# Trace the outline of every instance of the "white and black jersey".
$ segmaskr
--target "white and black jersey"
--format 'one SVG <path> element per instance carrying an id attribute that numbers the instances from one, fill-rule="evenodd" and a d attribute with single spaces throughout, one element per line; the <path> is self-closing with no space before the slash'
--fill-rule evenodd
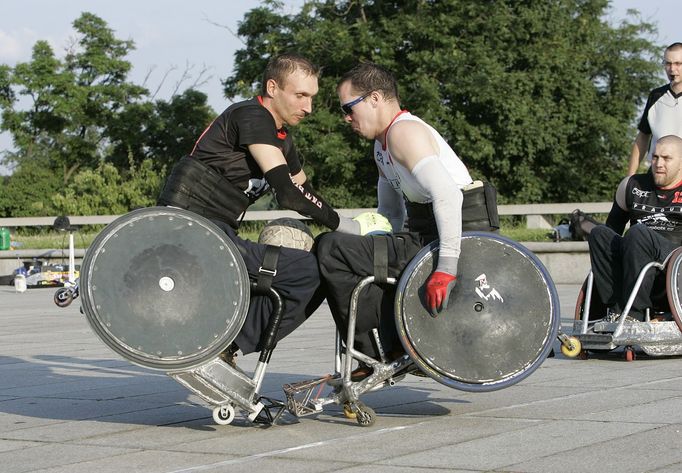
<path id="1" fill-rule="evenodd" d="M 668 84 L 651 91 L 638 126 L 639 131 L 647 135 L 651 135 L 651 139 L 647 159 L 650 163 L 656 142 L 663 136 L 672 135 L 682 137 L 682 102 L 681 98 L 682 94 L 675 94 Z"/>

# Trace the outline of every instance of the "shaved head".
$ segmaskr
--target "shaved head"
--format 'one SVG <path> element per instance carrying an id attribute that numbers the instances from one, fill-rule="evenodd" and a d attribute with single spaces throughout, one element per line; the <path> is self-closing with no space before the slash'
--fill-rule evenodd
<path id="1" fill-rule="evenodd" d="M 682 181 L 682 138 L 674 135 L 668 135 L 659 139 L 656 143 L 654 152 L 652 158 L 652 166 L 651 168 L 655 182 L 658 187 L 665 188 L 675 185 L 679 185 Z"/>
<path id="2" fill-rule="evenodd" d="M 663 145 L 670 147 L 670 149 L 675 150 L 675 154 L 682 157 L 682 138 L 678 136 L 674 135 L 667 135 L 662 137 L 657 141 L 656 146 Z"/>

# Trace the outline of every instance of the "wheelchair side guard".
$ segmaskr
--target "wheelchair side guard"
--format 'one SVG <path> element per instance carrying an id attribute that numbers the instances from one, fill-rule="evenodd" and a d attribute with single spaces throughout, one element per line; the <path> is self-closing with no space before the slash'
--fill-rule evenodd
<path id="1" fill-rule="evenodd" d="M 480 232 L 463 232 L 457 284 L 451 293 L 449 307 L 435 318 L 430 316 L 424 302 L 424 284 L 437 265 L 438 242 L 433 243 L 420 251 L 406 268 L 399 282 L 396 297 L 396 325 L 403 346 L 416 365 L 433 379 L 447 386 L 466 391 L 489 391 L 508 387 L 527 377 L 545 360 L 558 333 L 560 322 L 559 299 L 553 282 L 546 269 L 533 253 L 518 243 L 496 234 Z"/>
<path id="2" fill-rule="evenodd" d="M 217 357 L 237 335 L 243 324 L 248 310 L 250 290 L 247 270 L 235 244 L 215 225 L 207 219 L 186 210 L 164 207 L 154 207 L 133 211 L 115 220 L 98 235 L 84 257 L 81 273 L 81 293 L 84 311 L 93 330 L 115 352 L 134 363 L 148 368 L 170 371 L 192 368 Z"/>

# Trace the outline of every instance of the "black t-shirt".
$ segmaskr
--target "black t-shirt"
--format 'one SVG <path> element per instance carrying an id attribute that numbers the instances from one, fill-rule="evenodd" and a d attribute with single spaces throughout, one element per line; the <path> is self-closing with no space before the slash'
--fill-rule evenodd
<path id="1" fill-rule="evenodd" d="M 638 223 L 644 224 L 676 244 L 682 243 L 682 182 L 675 187 L 664 189 L 656 186 L 650 173 L 633 175 L 628 182 L 625 197 L 631 226 Z"/>
<path id="2" fill-rule="evenodd" d="M 282 151 L 292 176 L 298 174 L 302 168 L 292 140 L 285 128 L 278 130 L 271 114 L 261 103 L 260 96 L 230 106 L 211 123 L 198 139 L 190 155 L 208 165 L 245 193 L 253 201 L 267 191 L 269 187 L 258 165 L 248 149 L 249 144 L 267 144 L 277 147 Z"/>

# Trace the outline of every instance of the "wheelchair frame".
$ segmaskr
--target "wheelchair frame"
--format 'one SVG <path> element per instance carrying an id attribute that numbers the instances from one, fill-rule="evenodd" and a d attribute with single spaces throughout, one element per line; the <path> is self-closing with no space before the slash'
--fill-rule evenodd
<path id="1" fill-rule="evenodd" d="M 573 337 L 579 341 L 578 348 L 570 351 L 562 348 L 562 352 L 569 357 L 579 356 L 586 360 L 589 351 L 611 351 L 620 347 L 624 347 L 624 358 L 628 361 L 633 361 L 636 357 L 636 347 L 649 356 L 672 356 L 682 354 L 682 332 L 680 328 L 680 300 L 677 273 L 682 263 L 682 247 L 674 251 L 661 263 L 654 261 L 644 266 L 640 272 L 622 314 L 613 319 L 608 319 L 606 314 L 601 318 L 590 320 L 593 298 L 598 295 L 593 294 L 594 276 L 591 270 L 582 286 L 576 305 L 573 332 Z M 647 273 L 652 270 L 666 271 L 666 292 L 673 321 L 652 321 L 651 308 L 647 308 L 644 321 L 639 321 L 628 316 L 635 298 Z"/>

